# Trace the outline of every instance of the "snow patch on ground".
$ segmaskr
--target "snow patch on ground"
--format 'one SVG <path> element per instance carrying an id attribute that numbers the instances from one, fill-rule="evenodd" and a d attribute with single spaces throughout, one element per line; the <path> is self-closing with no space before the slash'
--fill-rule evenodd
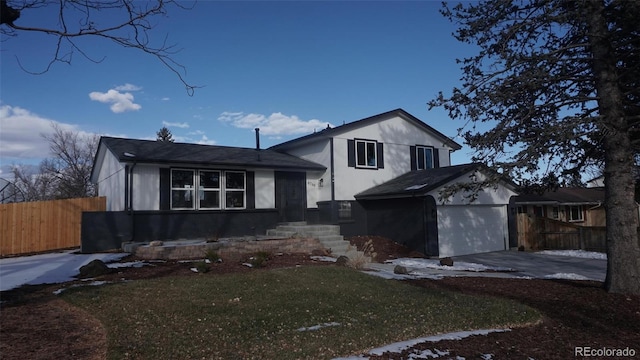
<path id="1" fill-rule="evenodd" d="M 53 294 L 58 295 L 67 290 L 68 289 L 80 287 L 89 286 L 100 286 L 110 283 L 106 281 L 93 281 L 91 282 L 77 284 L 73 284 L 65 288 L 61 288 L 53 292 Z"/>
<path id="2" fill-rule="evenodd" d="M 332 262 L 336 262 L 337 260 L 337 258 L 326 256 L 311 256 L 310 258 L 313 260 L 319 261 Z"/>
<path id="3" fill-rule="evenodd" d="M 341 324 L 337 322 L 328 322 L 330 323 L 325 323 L 312 326 L 308 327 L 302 327 L 297 329 L 297 331 L 301 332 L 306 331 L 315 331 L 320 329 L 326 327 L 340 326 Z"/>
<path id="4" fill-rule="evenodd" d="M 75 280 L 74 276 L 79 275 L 79 268 L 96 259 L 100 260 L 106 263 L 117 261 L 130 254 L 126 253 L 76 254 L 74 250 L 51 253 L 37 255 L 0 259 L 0 291 L 6 291 L 26 284 L 33 285 L 59 283 Z"/>
<path id="5" fill-rule="evenodd" d="M 489 266 L 481 264 L 464 262 L 456 262 L 451 266 L 440 265 L 439 260 L 414 258 L 401 258 L 399 259 L 385 261 L 395 265 L 400 265 L 408 268 L 412 268 L 414 271 L 418 269 L 429 269 L 453 271 L 488 272 L 486 271 L 497 272 L 514 272 L 515 270 L 510 268 Z"/>
<path id="6" fill-rule="evenodd" d="M 367 355 L 381 356 L 383 354 L 387 352 L 394 353 L 399 353 L 412 348 L 419 344 L 430 342 L 438 342 L 444 340 L 459 340 L 476 335 L 486 335 L 490 333 L 512 331 L 509 329 L 480 329 L 482 330 L 465 331 L 443 334 L 427 337 L 419 338 L 401 342 L 394 343 L 381 347 L 370 350 L 366 355 L 359 355 L 351 357 L 337 358 L 333 360 L 349 360 L 368 359 Z M 437 349 L 433 349 L 431 350 L 425 350 L 417 351 L 410 355 L 409 359 L 426 359 L 449 355 L 449 352 Z M 489 354 L 484 354 L 489 357 L 486 359 L 490 359 L 493 357 Z"/>
<path id="7" fill-rule="evenodd" d="M 554 274 L 547 275 L 543 278 L 548 279 L 557 279 L 576 280 L 590 280 L 590 279 L 584 276 L 578 274 L 572 273 L 556 273 Z"/>
<path id="8" fill-rule="evenodd" d="M 585 251 L 583 250 L 546 250 L 537 252 L 538 254 L 560 256 L 562 256 L 591 259 L 607 260 L 607 254 L 605 253 Z"/>

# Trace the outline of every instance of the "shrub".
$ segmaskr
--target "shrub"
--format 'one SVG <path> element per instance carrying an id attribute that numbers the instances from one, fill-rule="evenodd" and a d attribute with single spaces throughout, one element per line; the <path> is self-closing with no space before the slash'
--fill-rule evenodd
<path id="1" fill-rule="evenodd" d="M 205 273 L 209 271 L 210 269 L 210 267 L 206 262 L 202 261 L 198 261 L 200 262 L 196 262 L 195 265 L 196 270 L 200 273 Z"/>
<path id="2" fill-rule="evenodd" d="M 372 262 L 372 259 L 376 257 L 376 254 L 374 249 L 372 240 L 368 240 L 363 246 L 360 252 L 350 258 L 346 265 L 352 268 L 360 270 L 365 268 L 368 264 Z"/>
<path id="3" fill-rule="evenodd" d="M 261 252 L 258 252 L 253 256 L 249 259 L 249 263 L 251 264 L 253 268 L 259 268 L 264 266 L 267 261 L 270 257 L 270 253 L 263 251 L 259 251 Z"/>
<path id="4" fill-rule="evenodd" d="M 207 259 L 211 262 L 214 263 L 221 262 L 222 260 L 218 253 L 215 250 L 211 249 L 207 249 L 205 252 L 205 259 Z"/>

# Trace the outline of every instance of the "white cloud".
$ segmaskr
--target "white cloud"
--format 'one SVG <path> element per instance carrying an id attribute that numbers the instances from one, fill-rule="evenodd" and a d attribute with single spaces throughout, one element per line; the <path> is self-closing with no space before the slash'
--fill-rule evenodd
<path id="1" fill-rule="evenodd" d="M 171 99 L 168 97 L 164 97 L 160 100 L 164 101 L 168 101 Z"/>
<path id="2" fill-rule="evenodd" d="M 191 135 L 200 135 L 200 137 L 196 138 L 188 136 L 173 136 L 175 142 L 184 143 L 192 143 L 206 145 L 215 145 L 217 141 L 209 139 L 206 135 L 199 131 L 199 134 L 189 133 Z"/>
<path id="3" fill-rule="evenodd" d="M 133 103 L 134 97 L 130 92 L 122 93 L 115 89 L 109 89 L 106 93 L 96 92 L 91 92 L 89 96 L 91 100 L 98 101 L 104 103 L 109 103 L 113 104 L 110 107 L 111 111 L 115 113 L 120 113 L 128 111 L 136 111 L 141 109 L 141 105 Z"/>
<path id="4" fill-rule="evenodd" d="M 114 89 L 118 91 L 138 91 L 142 90 L 142 87 L 127 83 L 126 84 L 117 86 Z"/>
<path id="5" fill-rule="evenodd" d="M 222 112 L 217 120 L 229 123 L 237 128 L 248 129 L 260 128 L 261 134 L 270 135 L 289 135 L 310 133 L 324 129 L 329 125 L 334 126 L 329 123 L 315 119 L 307 120 L 303 120 L 294 115 L 289 116 L 278 112 L 268 116 L 261 114 L 245 114 L 242 112 Z"/>
<path id="6" fill-rule="evenodd" d="M 58 125 L 62 130 L 78 132 L 82 134 L 87 134 L 80 131 L 77 126 L 61 123 L 38 115 L 22 108 L 3 104 L 0 109 L 0 154 L 1 162 L 12 161 L 38 160 L 50 156 L 48 142 L 43 140 L 42 135 L 51 135 L 53 132 L 52 124 Z"/>
<path id="7" fill-rule="evenodd" d="M 185 122 L 181 123 L 175 122 L 170 122 L 164 121 L 162 122 L 163 126 L 169 127 L 188 128 L 189 128 L 189 124 Z"/>

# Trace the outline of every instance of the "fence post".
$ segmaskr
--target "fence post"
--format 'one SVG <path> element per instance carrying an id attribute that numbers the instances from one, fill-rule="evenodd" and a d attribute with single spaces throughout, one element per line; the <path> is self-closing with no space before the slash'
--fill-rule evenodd
<path id="1" fill-rule="evenodd" d="M 584 240 L 585 234 L 585 228 L 581 227 L 578 227 L 578 231 L 579 249 L 581 250 L 585 250 L 585 238 Z"/>

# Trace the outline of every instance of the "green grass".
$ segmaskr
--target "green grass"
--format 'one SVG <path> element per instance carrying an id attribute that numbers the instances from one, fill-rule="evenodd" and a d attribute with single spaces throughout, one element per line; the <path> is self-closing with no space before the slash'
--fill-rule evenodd
<path id="1" fill-rule="evenodd" d="M 525 306 L 508 300 L 471 296 L 416 287 L 398 281 L 381 279 L 346 268 L 328 267 L 307 267 L 215 276 L 170 277 L 103 286 L 73 289 L 62 294 L 65 300 L 90 312 L 105 325 L 108 335 L 108 359 L 136 358 L 141 359 L 252 359 L 327 359 L 338 356 L 344 356 L 394 342 L 445 332 L 496 327 L 536 321 L 540 314 Z M 301 328 L 336 321 L 340 326 L 324 327 L 315 331 L 297 331 Z"/>

